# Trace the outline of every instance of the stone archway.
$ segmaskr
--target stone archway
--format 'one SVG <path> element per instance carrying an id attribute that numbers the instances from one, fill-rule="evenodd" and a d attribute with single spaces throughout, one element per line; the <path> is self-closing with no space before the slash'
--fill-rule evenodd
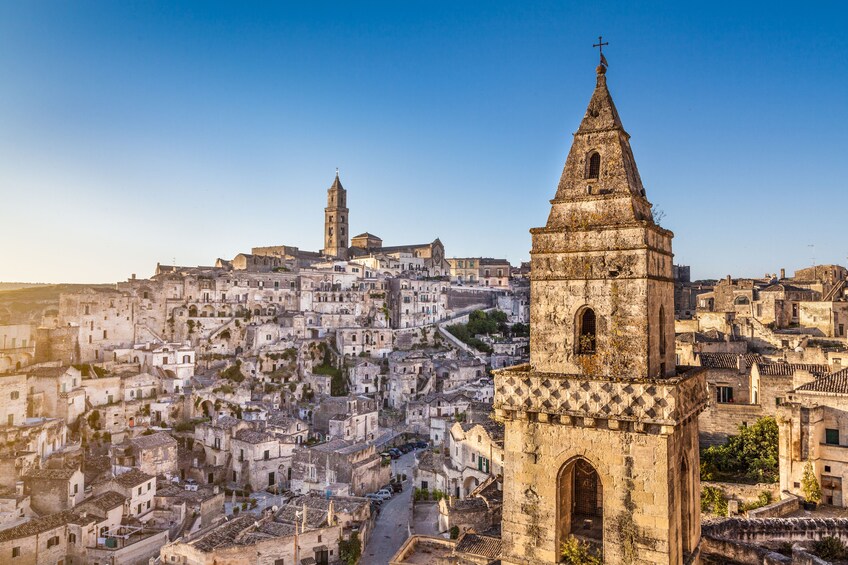
<path id="1" fill-rule="evenodd" d="M 201 411 L 204 416 L 209 418 L 214 421 L 216 413 L 213 403 L 209 400 L 204 400 L 200 405 Z"/>
<path id="2" fill-rule="evenodd" d="M 603 540 L 603 484 L 595 467 L 586 458 L 578 457 L 565 463 L 560 470 L 557 481 L 557 547 L 570 536 L 581 538 L 601 548 Z"/>
<path id="3" fill-rule="evenodd" d="M 473 476 L 469 476 L 464 479 L 463 484 L 463 498 L 467 498 L 477 487 L 479 484 L 479 480 Z"/>

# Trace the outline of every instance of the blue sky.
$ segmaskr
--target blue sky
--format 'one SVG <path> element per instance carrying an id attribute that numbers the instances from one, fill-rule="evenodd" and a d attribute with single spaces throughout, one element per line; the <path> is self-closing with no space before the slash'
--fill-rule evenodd
<path id="1" fill-rule="evenodd" d="M 0 281 L 97 282 L 151 275 L 156 263 L 207 264 L 259 245 L 284 244 L 320 249 L 326 191 L 338 166 L 348 195 L 352 233 L 371 231 L 390 245 L 443 239 L 448 256 L 501 256 L 515 263 L 529 258 L 529 228 L 544 224 L 567 151 L 593 89 L 597 52 L 591 45 L 601 33 L 608 41 L 609 85 L 632 144 L 649 199 L 665 212 L 664 226 L 674 230 L 676 261 L 691 265 L 695 277 L 752 276 L 826 262 L 848 262 L 845 226 L 848 131 L 848 43 L 843 29 L 848 9 L 834 2 L 807 8 L 782 3 L 538 2 L 251 3 L 81 2 L 0 2 Z"/>

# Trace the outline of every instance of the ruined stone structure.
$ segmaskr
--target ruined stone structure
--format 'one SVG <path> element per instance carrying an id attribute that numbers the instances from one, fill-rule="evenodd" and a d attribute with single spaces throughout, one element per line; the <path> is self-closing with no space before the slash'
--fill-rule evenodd
<path id="1" fill-rule="evenodd" d="M 671 232 L 655 224 L 629 143 L 606 84 L 605 65 L 598 66 L 597 85 L 569 153 L 546 226 L 532 230 L 530 364 L 498 371 L 495 380 L 495 417 L 505 423 L 504 454 L 503 563 L 522 565 L 559 562 L 561 543 L 572 535 L 586 539 L 600 550 L 606 564 L 643 563 L 680 564 L 698 562 L 700 536 L 698 416 L 706 400 L 705 380 L 698 370 L 679 372 L 675 366 Z"/>
<path id="2" fill-rule="evenodd" d="M 342 186 L 337 172 L 334 182 L 328 190 L 328 201 L 325 209 L 324 236 L 325 245 L 323 251 L 323 255 L 347 260 L 347 255 L 349 231 L 348 225 L 349 221 L 348 212 L 346 205 L 346 191 Z"/>

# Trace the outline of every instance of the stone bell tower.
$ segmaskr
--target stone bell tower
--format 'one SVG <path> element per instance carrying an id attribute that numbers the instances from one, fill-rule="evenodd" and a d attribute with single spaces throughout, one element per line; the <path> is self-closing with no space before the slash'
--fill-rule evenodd
<path id="1" fill-rule="evenodd" d="M 347 259 L 348 253 L 348 239 L 349 235 L 348 222 L 348 209 L 346 205 L 346 191 L 341 184 L 337 169 L 334 181 L 328 190 L 327 203 L 325 210 L 324 246 L 322 253 L 327 256 L 342 259 Z"/>
<path id="2" fill-rule="evenodd" d="M 597 70 L 596 87 L 568 154 L 546 226 L 532 230 L 530 364 L 497 371 L 495 379 L 495 413 L 505 425 L 504 498 L 503 518 L 504 564 L 557 564 L 562 543 L 572 536 L 591 544 L 606 564 L 676 564 L 698 562 L 700 537 L 699 468 L 697 416 L 704 406 L 707 392 L 703 375 L 696 371 L 680 371 L 675 367 L 671 232 L 655 224 L 625 131 L 607 87 L 605 59 Z"/>

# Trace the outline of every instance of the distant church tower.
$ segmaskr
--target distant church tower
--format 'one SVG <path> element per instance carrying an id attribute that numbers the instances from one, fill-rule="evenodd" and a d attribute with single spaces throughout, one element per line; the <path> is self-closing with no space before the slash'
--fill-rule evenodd
<path id="1" fill-rule="evenodd" d="M 697 562 L 700 537 L 700 502 L 697 416 L 705 405 L 707 390 L 703 375 L 697 371 L 679 372 L 675 366 L 671 232 L 655 224 L 628 139 L 607 87 L 605 60 L 597 70 L 597 85 L 568 155 L 546 226 L 532 230 L 530 364 L 497 371 L 495 379 L 495 418 L 505 423 L 504 500 L 502 530 L 505 564 L 553 564 L 559 561 L 561 543 L 572 535 L 592 543 L 606 564 L 680 564 Z"/>
<path id="2" fill-rule="evenodd" d="M 325 244 L 322 251 L 324 255 L 341 259 L 347 259 L 349 230 L 348 225 L 348 209 L 346 205 L 346 191 L 341 184 L 337 170 L 334 182 L 328 190 L 327 205 L 325 209 L 324 240 Z"/>

